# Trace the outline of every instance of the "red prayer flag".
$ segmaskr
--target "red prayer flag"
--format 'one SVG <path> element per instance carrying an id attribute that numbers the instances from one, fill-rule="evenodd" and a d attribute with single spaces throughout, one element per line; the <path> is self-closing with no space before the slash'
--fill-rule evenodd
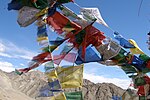
<path id="1" fill-rule="evenodd" d="M 92 45 L 97 47 L 98 46 L 102 44 L 102 41 L 107 37 L 105 37 L 103 32 L 99 31 L 98 29 L 91 25 L 86 28 L 87 38 L 87 42 L 86 40 L 87 45 L 92 44 Z"/>
<path id="2" fill-rule="evenodd" d="M 75 62 L 75 59 L 77 54 L 75 53 L 69 53 L 64 57 L 64 61 L 65 60 L 69 62 L 73 62 L 71 63 Z"/>
<path id="3" fill-rule="evenodd" d="M 150 59 L 148 62 L 147 60 L 146 67 L 150 69 Z"/>
<path id="4" fill-rule="evenodd" d="M 144 85 L 141 86 L 140 87 L 139 85 L 137 94 L 140 96 L 145 96 L 145 92 Z"/>
<path id="5" fill-rule="evenodd" d="M 150 78 L 148 76 L 144 76 L 144 80 L 145 80 L 147 84 L 150 84 Z"/>
<path id="6" fill-rule="evenodd" d="M 62 54 L 60 55 L 54 55 L 53 62 L 58 65 L 59 65 L 61 61 L 62 61 L 65 56 L 66 55 Z"/>
<path id="7" fill-rule="evenodd" d="M 45 60 L 52 60 L 51 53 L 49 52 L 46 52 L 42 53 L 34 57 L 33 58 L 32 60 L 40 61 Z"/>
<path id="8" fill-rule="evenodd" d="M 69 62 L 75 62 L 76 54 L 74 53 L 68 53 L 68 54 L 54 55 L 53 58 L 53 62 L 58 65 L 59 65 L 62 60 L 65 60 Z"/>
<path id="9" fill-rule="evenodd" d="M 74 28 L 76 32 L 79 32 L 82 28 L 82 27 L 74 22 L 69 20 L 67 17 L 60 13 L 56 11 L 52 16 L 50 16 L 46 19 L 48 24 L 51 25 L 54 29 L 56 31 L 60 34 L 63 33 L 63 30 L 62 30 L 65 26 L 69 24 L 72 28 Z"/>
<path id="10" fill-rule="evenodd" d="M 34 63 L 30 66 L 26 68 L 20 69 L 17 71 L 24 73 L 25 73 L 33 69 L 38 67 L 40 65 L 48 61 L 51 61 L 52 60 L 51 53 L 49 52 L 46 52 L 42 53 L 34 57 L 33 57 L 32 61 L 36 62 Z"/>

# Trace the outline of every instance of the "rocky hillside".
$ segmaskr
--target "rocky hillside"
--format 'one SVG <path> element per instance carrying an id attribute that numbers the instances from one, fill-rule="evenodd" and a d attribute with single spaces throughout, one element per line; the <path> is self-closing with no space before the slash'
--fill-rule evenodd
<path id="1" fill-rule="evenodd" d="M 10 73 L 7 73 L 0 71 L 0 100 L 50 100 L 50 97 L 41 97 L 39 91 L 43 88 L 47 88 L 47 80 L 45 75 L 44 74 L 44 73 L 38 71 L 34 71 L 24 74 L 20 76 L 16 75 L 14 72 Z M 115 84 L 107 83 L 101 83 L 95 84 L 91 82 L 88 80 L 84 80 L 84 84 L 82 89 L 83 91 L 84 100 L 112 100 L 112 96 L 116 95 L 117 96 L 122 96 L 125 90 L 121 89 L 121 88 L 114 85 Z M 126 95 L 128 95 L 126 99 L 127 100 L 139 100 L 134 98 L 132 98 L 131 99 L 129 94 Z M 64 90 L 67 91 L 73 91 L 75 90 L 73 89 L 71 90 Z M 81 88 L 77 88 L 76 90 L 80 89 Z"/>

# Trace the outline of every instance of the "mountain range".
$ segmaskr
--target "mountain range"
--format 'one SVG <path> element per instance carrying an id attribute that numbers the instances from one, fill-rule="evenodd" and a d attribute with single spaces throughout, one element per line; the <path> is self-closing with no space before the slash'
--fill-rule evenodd
<path id="1" fill-rule="evenodd" d="M 37 71 L 33 71 L 26 73 L 22 75 L 21 76 L 16 74 L 15 72 L 7 73 L 0 70 L 0 100 L 51 100 L 50 97 L 44 97 L 40 96 L 40 89 L 47 86 L 47 78 L 43 72 Z M 138 96 L 136 94 L 133 98 L 129 92 L 126 92 L 121 88 L 111 83 L 98 83 L 96 84 L 86 79 L 83 80 L 83 85 L 82 92 L 84 100 L 123 100 L 123 99 L 121 99 L 124 93 L 124 99 L 125 100 L 138 100 Z M 77 91 L 81 89 L 82 88 L 78 88 L 74 89 L 66 89 L 63 91 Z M 117 98 L 118 96 L 118 99 L 114 99 Z"/>

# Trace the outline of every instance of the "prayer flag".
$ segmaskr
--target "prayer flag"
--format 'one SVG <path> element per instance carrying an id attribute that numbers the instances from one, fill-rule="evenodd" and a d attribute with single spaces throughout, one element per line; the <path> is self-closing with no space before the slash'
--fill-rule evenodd
<path id="1" fill-rule="evenodd" d="M 100 12 L 98 8 L 81 8 L 81 10 L 80 11 L 83 17 L 84 18 L 88 20 L 95 21 L 95 19 L 97 23 L 104 25 L 104 26 L 109 27 L 103 19 Z"/>
<path id="2" fill-rule="evenodd" d="M 36 21 L 38 17 L 34 16 L 41 10 L 36 9 L 36 8 L 24 6 L 25 7 L 22 7 L 19 11 L 18 17 L 17 21 L 18 23 L 21 27 L 25 27 L 31 24 L 35 21 Z"/>
<path id="3" fill-rule="evenodd" d="M 144 54 L 144 53 L 138 46 L 136 42 L 132 39 L 129 40 L 129 41 L 133 46 L 134 44 L 135 48 L 130 48 L 130 52 L 134 54 Z"/>
<path id="4" fill-rule="evenodd" d="M 78 56 L 75 62 L 75 63 L 79 65 L 79 64 L 93 62 L 97 62 L 101 61 L 101 59 L 91 47 L 90 46 L 86 48 L 85 58 L 83 60 L 82 55 L 82 48 L 80 48 L 78 52 Z M 92 58 L 92 59 L 91 60 L 91 58 Z"/>
<path id="5" fill-rule="evenodd" d="M 66 95 L 67 100 L 83 100 L 82 91 L 78 91 L 76 92 L 65 92 L 65 97 Z"/>
<path id="6" fill-rule="evenodd" d="M 57 70 L 58 78 L 63 89 L 66 88 L 72 88 L 81 87 L 83 83 L 83 65 L 78 65 L 80 66 L 73 66 L 65 68 L 60 67 L 59 66 Z"/>
<path id="7" fill-rule="evenodd" d="M 121 35 L 117 32 L 114 32 L 114 38 L 119 41 L 121 46 L 125 48 L 135 48 L 134 45 L 133 45 Z"/>

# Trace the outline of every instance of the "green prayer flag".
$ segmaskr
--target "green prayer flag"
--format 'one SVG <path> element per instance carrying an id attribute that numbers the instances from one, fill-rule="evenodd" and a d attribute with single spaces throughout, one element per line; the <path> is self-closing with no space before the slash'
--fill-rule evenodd
<path id="1" fill-rule="evenodd" d="M 126 74 L 135 73 L 137 73 L 136 68 L 135 70 L 134 66 L 126 64 L 127 65 L 123 65 L 122 64 L 121 69 L 125 71 Z"/>
<path id="2" fill-rule="evenodd" d="M 53 61 L 50 61 L 44 65 L 45 67 L 44 68 L 46 72 L 55 68 L 54 65 Z"/>
<path id="3" fill-rule="evenodd" d="M 45 52 L 52 52 L 59 46 L 52 45 L 54 46 L 49 46 L 42 48 L 42 51 Z"/>
<path id="4" fill-rule="evenodd" d="M 65 95 L 67 99 L 68 100 L 83 100 L 82 91 L 77 91 L 79 92 L 68 92 L 70 93 L 66 92 L 65 91 Z"/>
<path id="5" fill-rule="evenodd" d="M 146 82 L 144 78 L 145 77 L 137 77 L 139 78 L 135 78 L 135 83 L 134 81 L 135 85 L 139 86 L 147 84 L 146 83 Z"/>
<path id="6" fill-rule="evenodd" d="M 150 57 L 145 54 L 140 54 L 139 58 L 143 60 L 143 61 L 147 61 L 150 60 Z"/>
<path id="7" fill-rule="evenodd" d="M 113 60 L 117 60 L 119 64 L 126 62 L 125 53 L 126 51 L 125 50 L 121 48 L 120 52 L 119 52 L 117 56 L 116 54 L 116 56 L 111 59 Z"/>
<path id="8" fill-rule="evenodd" d="M 139 96 L 139 100 L 147 100 L 145 96 Z"/>

